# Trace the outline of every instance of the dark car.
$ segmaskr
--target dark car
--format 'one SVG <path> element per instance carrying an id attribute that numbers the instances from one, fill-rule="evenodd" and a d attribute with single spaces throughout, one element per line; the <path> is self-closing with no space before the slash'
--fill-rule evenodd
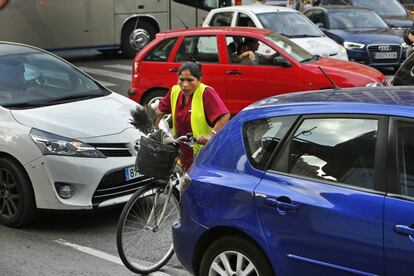
<path id="1" fill-rule="evenodd" d="M 190 169 L 189 174 L 182 186 L 182 217 L 173 226 L 174 248 L 178 258 L 187 269 L 199 276 L 214 275 L 250 275 L 257 276 L 286 275 L 413 275 L 414 238 L 414 91 L 412 87 L 388 88 L 358 88 L 285 94 L 263 100 L 247 108 L 234 117 L 202 150 Z"/>
<path id="2" fill-rule="evenodd" d="M 331 38 L 346 48 L 349 60 L 379 68 L 384 67 L 394 67 L 396 70 L 405 59 L 407 46 L 404 42 L 403 38 L 390 29 L 381 17 L 374 11 L 369 9 L 363 8 L 344 6 L 331 6 L 329 7 L 315 7 L 307 9 L 304 13 L 310 20 L 321 28 L 327 36 Z"/>
<path id="3" fill-rule="evenodd" d="M 414 10 L 414 0 L 399 0 L 399 1 L 402 5 L 405 8 L 412 11 Z"/>
<path id="4" fill-rule="evenodd" d="M 320 5 L 349 5 L 368 8 L 376 11 L 379 15 L 383 17 L 387 24 L 400 35 L 402 35 L 403 31 L 411 27 L 413 18 L 408 10 L 404 9 L 400 2 L 396 0 L 322 0 Z"/>

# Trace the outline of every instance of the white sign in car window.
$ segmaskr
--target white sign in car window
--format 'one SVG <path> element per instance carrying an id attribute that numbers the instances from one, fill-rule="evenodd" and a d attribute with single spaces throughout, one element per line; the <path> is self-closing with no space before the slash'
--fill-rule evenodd
<path id="1" fill-rule="evenodd" d="M 200 37 L 197 47 L 199 53 L 218 53 L 217 42 L 217 40 L 215 36 L 211 36 L 207 37 Z"/>

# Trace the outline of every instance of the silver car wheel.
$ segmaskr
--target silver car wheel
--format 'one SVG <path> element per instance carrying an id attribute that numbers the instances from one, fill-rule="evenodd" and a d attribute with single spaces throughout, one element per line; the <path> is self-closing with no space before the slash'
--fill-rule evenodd
<path id="1" fill-rule="evenodd" d="M 248 276 L 259 275 L 257 269 L 252 261 L 243 254 L 239 252 L 235 251 L 226 251 L 219 254 L 213 261 L 210 266 L 209 272 L 208 276 L 218 276 L 216 275 L 225 276 Z"/>

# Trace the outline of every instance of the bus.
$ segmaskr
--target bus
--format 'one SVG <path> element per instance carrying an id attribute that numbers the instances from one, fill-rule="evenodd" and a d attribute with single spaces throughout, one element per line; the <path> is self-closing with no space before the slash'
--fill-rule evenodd
<path id="1" fill-rule="evenodd" d="M 0 40 L 18 42 L 32 45 L 52 51 L 79 49 L 95 49 L 105 53 L 111 53 L 120 50 L 128 57 L 132 57 L 150 41 L 155 37 L 156 33 L 165 30 L 200 26 L 204 18 L 211 9 L 234 4 L 247 4 L 255 1 L 243 0 L 0 0 Z"/>

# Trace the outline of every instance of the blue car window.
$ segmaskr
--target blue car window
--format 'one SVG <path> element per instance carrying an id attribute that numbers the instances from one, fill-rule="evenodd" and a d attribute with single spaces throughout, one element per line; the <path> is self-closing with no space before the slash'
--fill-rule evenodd
<path id="1" fill-rule="evenodd" d="M 264 169 L 272 154 L 277 148 L 284 136 L 295 121 L 295 117 L 291 116 L 284 117 L 265 118 L 246 122 L 243 126 L 243 134 L 244 142 L 248 157 L 252 165 L 256 168 L 262 170 Z"/>
<path id="2" fill-rule="evenodd" d="M 288 172 L 293 174 L 307 177 L 327 180 L 351 185 L 364 188 L 374 189 L 374 174 L 375 152 L 378 130 L 378 120 L 369 119 L 335 118 L 323 119 L 305 119 L 294 134 L 290 146 L 288 165 Z"/>
<path id="3" fill-rule="evenodd" d="M 402 195 L 414 197 L 414 157 L 413 153 L 414 149 L 414 125 L 407 123 L 399 123 L 397 131 L 398 143 L 398 160 L 399 168 L 400 188 L 400 192 Z"/>

